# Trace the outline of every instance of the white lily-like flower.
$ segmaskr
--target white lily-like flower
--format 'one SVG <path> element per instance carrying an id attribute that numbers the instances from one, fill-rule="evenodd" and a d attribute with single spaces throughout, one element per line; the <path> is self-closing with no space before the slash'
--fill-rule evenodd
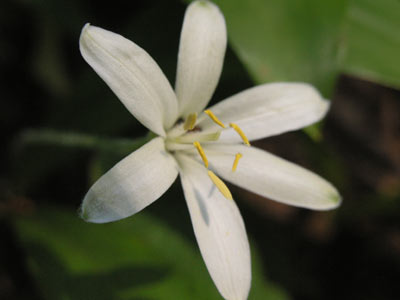
<path id="1" fill-rule="evenodd" d="M 329 105 L 312 86 L 302 83 L 269 83 L 251 88 L 229 98 L 204 111 L 215 89 L 221 73 L 227 41 L 227 36 L 224 18 L 217 6 L 207 1 L 196 1 L 189 5 L 185 15 L 180 42 L 175 92 L 157 64 L 143 49 L 118 34 L 86 24 L 80 38 L 80 49 L 84 58 L 113 91 L 126 107 L 141 123 L 158 136 L 122 160 L 98 180 L 87 193 L 82 204 L 82 217 L 89 222 L 101 223 L 113 221 L 133 215 L 161 197 L 172 184 L 179 174 L 199 247 L 209 272 L 221 295 L 227 299 L 247 299 L 251 280 L 251 269 L 249 245 L 243 220 L 229 190 L 217 174 L 224 179 L 260 195 L 286 204 L 313 209 L 326 210 L 337 207 L 341 201 L 337 190 L 328 182 L 311 172 L 262 150 L 251 147 L 249 141 L 260 139 L 307 126 L 321 119 L 329 109 Z"/>

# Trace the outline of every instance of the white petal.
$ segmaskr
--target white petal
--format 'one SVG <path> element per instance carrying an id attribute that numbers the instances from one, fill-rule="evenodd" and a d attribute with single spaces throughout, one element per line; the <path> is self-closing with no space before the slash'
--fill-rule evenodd
<path id="1" fill-rule="evenodd" d="M 318 210 L 326 210 L 335 208 L 341 203 L 341 198 L 337 190 L 328 182 L 319 176 L 299 166 L 259 149 L 242 145 L 206 145 L 204 148 L 210 162 L 210 168 L 214 169 L 223 178 L 243 188 L 265 197 L 290 205 Z M 231 169 L 236 153 L 241 153 L 243 156 L 239 161 L 237 169 L 234 173 Z"/>
<path id="2" fill-rule="evenodd" d="M 181 168 L 181 180 L 195 233 L 201 253 L 211 276 L 219 291 L 225 299 L 246 299 L 250 288 L 251 276 L 251 267 L 249 245 L 244 225 L 239 211 L 234 201 L 225 198 L 214 185 L 208 176 L 206 168 L 191 158 L 183 155 L 178 155 L 178 162 Z"/>
<path id="3" fill-rule="evenodd" d="M 182 29 L 179 49 L 176 85 L 176 92 L 179 103 L 179 110 L 182 115 L 200 111 L 205 108 L 210 100 L 218 82 L 221 73 L 227 42 L 227 37 L 225 21 L 223 16 L 218 7 L 209 1 L 195 1 L 187 8 Z"/>
<path id="4" fill-rule="evenodd" d="M 171 185 L 177 177 L 178 169 L 175 159 L 168 153 L 164 150 L 164 143 L 163 138 L 159 137 L 152 140 L 125 158 L 117 164 L 105 174 L 93 185 L 84 198 L 81 209 L 82 217 L 87 221 L 97 223 L 103 223 L 113 221 L 127 217 L 138 212 L 160 197 Z"/>
<path id="5" fill-rule="evenodd" d="M 146 127 L 159 135 L 165 136 L 165 129 L 171 128 L 177 117 L 177 101 L 171 86 L 159 67 L 156 63 L 145 51 L 135 44 L 122 36 L 100 28 L 86 24 L 82 30 L 80 41 L 80 50 L 82 55 L 87 62 L 108 85 L 123 103 L 130 112 Z"/>
<path id="6" fill-rule="evenodd" d="M 302 83 L 271 83 L 258 86 L 248 89 L 225 100 L 211 107 L 210 110 L 223 122 L 228 125 L 231 121 L 235 123 L 244 131 L 249 140 L 255 140 L 302 128 L 316 122 L 325 116 L 329 108 L 329 102 L 323 99 L 316 89 L 310 85 Z M 233 129 L 229 129 L 222 132 L 220 141 L 233 142 L 237 142 L 241 140 L 237 134 Z M 206 131 L 220 129 L 219 127 L 203 114 L 198 125 Z"/>

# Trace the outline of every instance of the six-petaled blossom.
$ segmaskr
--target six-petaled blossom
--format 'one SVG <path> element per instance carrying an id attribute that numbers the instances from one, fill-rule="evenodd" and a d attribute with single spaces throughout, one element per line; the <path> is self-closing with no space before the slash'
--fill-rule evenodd
<path id="1" fill-rule="evenodd" d="M 246 299 L 250 290 L 251 270 L 249 245 L 243 221 L 230 192 L 223 179 L 262 196 L 287 204 L 311 209 L 326 210 L 337 207 L 341 200 L 336 189 L 329 183 L 313 173 L 264 151 L 250 146 L 249 142 L 307 126 L 321 119 L 327 112 L 329 105 L 312 86 L 302 83 L 270 83 L 248 89 L 204 110 L 213 94 L 221 73 L 227 42 L 227 36 L 224 18 L 217 6 L 207 1 L 195 1 L 186 10 L 180 41 L 176 81 L 174 90 L 154 60 L 139 46 L 119 35 L 88 24 L 84 26 L 80 39 L 80 49 L 84 58 L 113 91 L 131 113 L 145 126 L 158 136 L 126 157 L 100 178 L 87 193 L 82 204 L 82 217 L 87 221 L 99 223 L 114 221 L 135 214 L 162 196 L 179 175 L 200 251 L 210 274 L 221 295 L 227 299 Z"/>

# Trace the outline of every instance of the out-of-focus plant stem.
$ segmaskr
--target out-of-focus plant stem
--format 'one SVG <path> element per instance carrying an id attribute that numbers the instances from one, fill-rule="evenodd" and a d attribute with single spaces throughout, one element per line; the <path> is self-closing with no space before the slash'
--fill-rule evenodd
<path id="1" fill-rule="evenodd" d="M 58 131 L 51 129 L 29 129 L 24 131 L 16 142 L 16 146 L 23 147 L 30 145 L 51 145 L 63 147 L 72 147 L 84 149 L 102 151 L 125 154 L 129 153 L 139 148 L 154 137 L 153 133 L 149 132 L 146 136 L 134 139 L 128 139 L 124 138 L 114 139 L 79 133 Z"/>

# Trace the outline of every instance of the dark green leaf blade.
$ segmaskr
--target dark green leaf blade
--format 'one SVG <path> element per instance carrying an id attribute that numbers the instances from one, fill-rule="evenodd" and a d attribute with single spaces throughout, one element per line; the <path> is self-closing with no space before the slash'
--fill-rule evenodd
<path id="1" fill-rule="evenodd" d="M 317 86 L 326 96 L 330 96 L 338 71 L 338 54 L 341 41 L 341 23 L 344 16 L 346 5 L 346 0 L 334 1 L 319 1 L 315 0 L 297 1 L 284 0 L 276 1 L 250 0 L 245 1 L 219 0 L 215 2 L 220 6 L 226 17 L 231 44 L 257 83 L 272 81 L 302 81 L 311 83 Z"/>
<path id="2" fill-rule="evenodd" d="M 29 266 L 45 299 L 59 300 L 81 300 L 94 299 L 98 300 L 123 299 L 155 299 L 159 300 L 180 299 L 221 299 L 209 276 L 196 245 L 189 243 L 178 234 L 161 221 L 143 212 L 131 218 L 108 224 L 91 224 L 83 222 L 76 214 L 60 209 L 42 209 L 34 216 L 17 220 L 16 225 L 21 241 L 28 256 Z M 253 256 L 253 285 L 250 299 L 287 299 L 286 295 L 278 288 L 264 281 L 257 257 Z"/>
<path id="3" fill-rule="evenodd" d="M 347 48 L 344 62 L 343 63 L 343 71 L 359 77 L 386 85 L 400 88 L 400 2 L 396 0 L 383 0 L 379 1 L 369 0 L 351 0 L 347 13 L 346 20 L 346 33 Z"/>

